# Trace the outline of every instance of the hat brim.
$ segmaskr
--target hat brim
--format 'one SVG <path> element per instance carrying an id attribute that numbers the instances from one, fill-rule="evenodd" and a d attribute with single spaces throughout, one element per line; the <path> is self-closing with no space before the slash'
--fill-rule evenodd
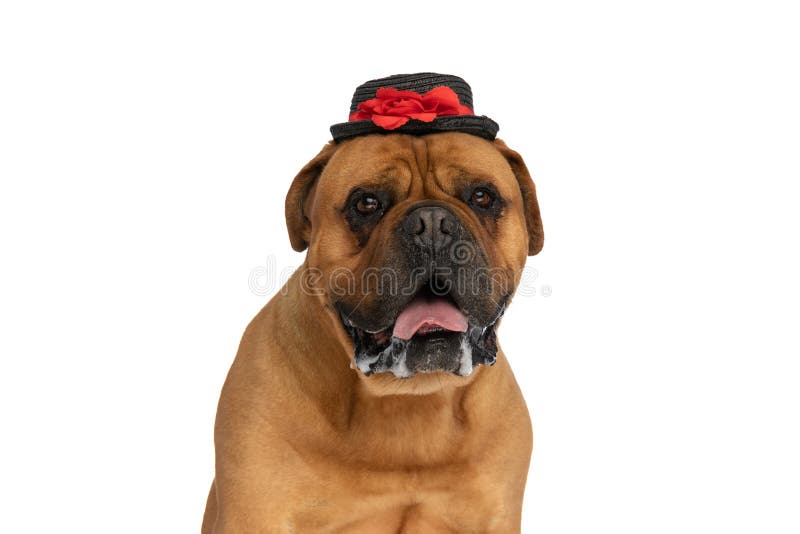
<path id="1" fill-rule="evenodd" d="M 478 136 L 491 141 L 494 140 L 499 129 L 499 125 L 491 119 L 485 116 L 463 115 L 438 117 L 429 123 L 413 119 L 398 128 L 391 130 L 385 129 L 375 124 L 370 120 L 362 120 L 336 124 L 330 127 L 333 140 L 337 142 L 354 137 L 376 133 L 383 134 L 398 133 L 416 135 L 453 131 L 458 131 Z"/>

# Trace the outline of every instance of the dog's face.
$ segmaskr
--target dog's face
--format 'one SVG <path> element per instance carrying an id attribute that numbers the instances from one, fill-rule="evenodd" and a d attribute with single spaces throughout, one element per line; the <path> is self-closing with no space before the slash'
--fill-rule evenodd
<path id="1" fill-rule="evenodd" d="M 418 137 L 398 134 L 364 136 L 327 146 L 296 176 L 286 200 L 287 223 L 293 247 L 302 251 L 308 246 L 306 288 L 317 291 L 364 377 L 409 377 L 422 373 L 442 373 L 466 378 L 476 365 L 493 365 L 497 350 L 495 328 L 513 294 L 528 254 L 537 254 L 543 245 L 543 234 L 534 185 L 521 158 L 501 141 L 490 142 L 468 134 L 452 132 Z"/>

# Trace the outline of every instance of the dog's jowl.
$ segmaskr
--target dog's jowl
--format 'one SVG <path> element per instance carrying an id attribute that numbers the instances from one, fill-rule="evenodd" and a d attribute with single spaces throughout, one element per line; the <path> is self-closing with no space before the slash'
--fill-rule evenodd
<path id="1" fill-rule="evenodd" d="M 471 88 L 460 77 L 423 73 L 372 80 L 356 89 L 347 122 L 330 127 L 334 139 L 295 176 L 286 199 L 286 220 L 292 248 L 305 252 L 305 262 L 248 326 L 221 394 L 215 427 L 216 469 L 202 526 L 203 533 L 438 532 L 519 532 L 522 501 L 532 444 L 530 419 L 520 391 L 498 341 L 498 326 L 512 299 L 527 257 L 541 251 L 544 236 L 534 184 L 521 157 L 495 137 L 498 127 L 489 117 L 474 115 Z"/>

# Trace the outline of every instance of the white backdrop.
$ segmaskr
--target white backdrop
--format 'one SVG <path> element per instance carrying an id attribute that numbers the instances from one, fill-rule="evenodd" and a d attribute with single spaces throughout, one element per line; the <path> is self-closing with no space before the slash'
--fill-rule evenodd
<path id="1" fill-rule="evenodd" d="M 524 155 L 538 185 L 546 235 L 545 250 L 530 261 L 538 294 L 515 300 L 499 333 L 532 412 L 536 440 L 524 511 L 524 533 L 800 532 L 800 460 L 798 196 L 800 132 L 797 12 L 791 2 L 631 1 L 512 4 L 332 2 L 319 7 L 258 2 L 169 2 L 7 2 L 0 5 L 0 358 L 2 530 L 6 532 L 197 532 L 213 472 L 213 420 L 218 394 L 245 325 L 268 298 L 247 283 L 253 269 L 285 270 L 303 261 L 290 247 L 283 224 L 283 198 L 293 175 L 329 138 L 328 125 L 345 120 L 353 88 L 368 79 L 395 73 L 435 71 L 461 75 L 474 87 L 476 112 L 498 120 L 502 138 Z"/>

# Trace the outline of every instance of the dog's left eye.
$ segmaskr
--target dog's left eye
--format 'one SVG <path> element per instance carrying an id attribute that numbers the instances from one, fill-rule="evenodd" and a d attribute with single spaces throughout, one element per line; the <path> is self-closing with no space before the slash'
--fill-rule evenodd
<path id="1" fill-rule="evenodd" d="M 476 207 L 484 209 L 490 208 L 494 202 L 494 194 L 487 188 L 479 187 L 474 189 L 470 198 L 470 204 Z"/>

